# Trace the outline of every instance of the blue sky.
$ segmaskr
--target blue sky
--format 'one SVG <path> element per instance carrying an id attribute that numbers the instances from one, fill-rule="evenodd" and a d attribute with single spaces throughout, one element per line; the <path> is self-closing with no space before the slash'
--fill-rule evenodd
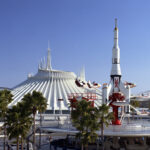
<path id="1" fill-rule="evenodd" d="M 130 81 L 136 83 L 137 87 L 132 91 L 136 93 L 142 91 L 149 90 L 150 76 L 150 18 L 150 0 L 0 0 L 0 66 L 1 70 L 0 79 L 0 86 L 12 87 L 26 79 L 28 73 L 36 74 L 38 64 L 41 58 L 47 54 L 47 47 L 48 39 L 50 42 L 50 46 L 52 50 L 52 67 L 59 70 L 72 71 L 78 74 L 83 65 L 85 67 L 87 80 L 96 81 L 102 84 L 110 80 L 111 61 L 113 42 L 113 37 L 114 19 L 118 17 L 119 37 L 119 44 L 121 52 L 121 58 L 122 80 L 125 81 Z"/>

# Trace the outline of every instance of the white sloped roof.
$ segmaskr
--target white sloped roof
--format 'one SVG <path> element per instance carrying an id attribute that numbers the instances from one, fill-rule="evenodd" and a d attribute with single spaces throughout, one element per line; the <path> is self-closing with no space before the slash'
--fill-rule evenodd
<path id="1" fill-rule="evenodd" d="M 75 84 L 76 76 L 73 72 L 68 72 L 52 70 L 44 70 L 40 69 L 36 75 L 32 77 L 29 78 L 25 81 L 13 88 L 12 93 L 14 95 L 13 99 L 14 99 L 10 105 L 9 106 L 15 105 L 22 99 L 24 95 L 30 92 L 31 93 L 35 90 L 41 92 L 43 95 L 47 100 L 47 105 L 48 103 L 47 110 L 59 110 L 60 108 L 60 106 L 62 110 L 68 110 L 68 102 L 69 104 L 68 98 L 68 94 L 73 93 L 82 93 L 86 92 L 86 89 L 82 87 L 79 87 Z M 63 99 L 63 102 L 61 102 L 61 106 L 60 105 L 60 101 L 57 100 L 59 99 Z M 88 92 L 90 91 L 92 90 L 88 90 Z M 95 103 L 98 104 L 98 102 Z"/>
<path id="2" fill-rule="evenodd" d="M 35 90 L 41 92 L 43 95 L 47 100 L 47 110 L 61 110 L 69 110 L 68 105 L 69 103 L 68 98 L 68 94 L 73 93 L 83 93 L 87 92 L 87 88 L 82 87 L 78 87 L 75 82 L 75 81 L 77 77 L 74 72 L 67 72 L 63 71 L 53 70 L 52 69 L 50 61 L 50 50 L 48 47 L 48 54 L 47 61 L 47 65 L 42 63 L 42 61 L 39 65 L 39 68 L 37 74 L 34 76 L 29 75 L 27 80 L 26 80 L 12 89 L 13 99 L 14 99 L 9 105 L 10 107 L 17 104 L 17 102 L 21 101 L 25 94 L 30 93 L 31 93 Z M 97 105 L 100 105 L 101 101 L 101 91 L 98 91 L 98 96 L 100 100 L 95 101 L 96 106 Z M 92 91 L 94 89 L 88 89 L 88 92 Z M 58 101 L 58 99 L 63 99 L 63 101 Z"/>

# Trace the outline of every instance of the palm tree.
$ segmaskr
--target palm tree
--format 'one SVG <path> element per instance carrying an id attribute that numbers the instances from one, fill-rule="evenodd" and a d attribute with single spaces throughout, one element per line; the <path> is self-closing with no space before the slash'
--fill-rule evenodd
<path id="1" fill-rule="evenodd" d="M 101 107 L 100 105 L 98 109 L 97 109 L 99 117 L 99 124 L 101 129 L 101 133 L 102 145 L 102 149 L 104 150 L 104 126 L 108 127 L 108 126 L 110 123 L 114 118 L 113 112 L 109 112 L 109 106 L 105 105 L 107 104 L 102 104 Z"/>
<path id="2" fill-rule="evenodd" d="M 34 91 L 32 95 L 33 97 L 34 99 L 35 97 L 35 100 L 37 104 L 36 103 L 37 107 L 36 105 L 37 109 L 37 110 L 40 114 L 40 127 L 42 124 L 42 113 L 45 112 L 45 111 L 47 107 L 47 100 L 43 97 L 42 93 Z"/>
<path id="3" fill-rule="evenodd" d="M 4 150 L 6 149 L 6 129 L 5 122 L 6 114 L 8 109 L 8 105 L 12 100 L 13 94 L 12 96 L 11 92 L 5 89 L 6 90 L 1 90 L 0 93 L 0 117 L 4 122 Z"/>
<path id="4" fill-rule="evenodd" d="M 39 97 L 38 101 L 39 99 L 38 106 L 38 110 L 40 114 L 40 126 L 42 126 L 42 113 L 45 112 L 45 111 L 47 107 L 47 100 L 43 97 L 41 93 L 39 93 Z M 41 129 L 40 131 L 40 135 L 39 142 L 39 146 L 41 146 Z"/>
<path id="5" fill-rule="evenodd" d="M 22 99 L 26 107 L 28 112 L 33 115 L 33 149 L 35 150 L 35 131 L 36 133 L 35 124 L 35 116 L 38 110 L 40 113 L 41 113 L 45 111 L 46 109 L 47 104 L 46 100 L 43 96 L 42 93 L 34 91 L 33 90 L 32 94 L 29 93 L 24 96 L 23 99 Z"/>
<path id="6" fill-rule="evenodd" d="M 80 139 L 82 146 L 81 145 L 82 149 L 83 150 L 85 146 L 88 150 L 88 143 L 94 142 L 97 138 L 98 135 L 97 135 L 96 131 L 99 129 L 98 118 L 96 111 L 96 108 L 92 107 L 91 106 L 91 102 L 87 102 L 86 100 L 80 100 L 82 101 L 77 101 L 75 105 L 76 107 L 71 113 L 71 117 L 73 126 L 80 132 L 76 134 L 76 137 Z"/>
<path id="7" fill-rule="evenodd" d="M 32 119 L 29 112 L 27 110 L 26 112 L 26 107 L 23 101 L 18 103 L 17 104 L 18 108 L 20 111 L 18 112 L 22 112 L 20 114 L 20 122 L 22 126 L 22 129 L 20 133 L 21 137 L 21 150 L 23 150 L 23 141 L 25 140 L 28 133 L 31 127 L 32 123 Z"/>
<path id="8" fill-rule="evenodd" d="M 17 150 L 19 150 L 19 137 L 21 137 L 21 146 L 22 144 L 21 149 L 23 150 L 23 138 L 24 140 L 26 136 L 29 131 L 30 128 L 32 123 L 31 118 L 31 117 L 24 115 L 26 114 L 22 111 L 24 108 L 22 103 L 18 103 L 15 107 L 14 105 L 11 109 L 9 109 L 7 114 L 6 117 L 7 132 L 9 139 L 16 138 L 17 144 Z"/>

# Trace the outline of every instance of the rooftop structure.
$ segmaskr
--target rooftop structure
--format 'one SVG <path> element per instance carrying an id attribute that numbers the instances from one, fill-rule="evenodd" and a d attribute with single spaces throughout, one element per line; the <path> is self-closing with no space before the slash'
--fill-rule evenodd
<path id="1" fill-rule="evenodd" d="M 14 99 L 10 104 L 9 106 L 15 105 L 18 103 L 17 102 L 21 101 L 24 95 L 35 90 L 41 92 L 43 95 L 47 100 L 47 109 L 45 113 L 49 114 L 58 114 L 60 111 L 61 108 L 63 114 L 69 113 L 69 106 L 68 108 L 69 103 L 68 98 L 68 94 L 73 93 L 86 93 L 93 92 L 98 94 L 98 98 L 95 102 L 95 105 L 100 105 L 101 103 L 101 91 L 91 87 L 89 88 L 86 83 L 85 78 L 84 69 L 82 69 L 81 76 L 82 77 L 77 77 L 75 73 L 57 70 L 52 69 L 51 62 L 51 55 L 49 45 L 48 47 L 47 63 L 45 63 L 45 58 L 42 62 L 42 59 L 39 65 L 37 75 L 36 73 L 33 77 L 30 73 L 28 76 L 28 79 L 16 86 L 12 89 L 13 99 Z M 81 83 L 82 80 L 82 85 L 84 81 L 84 85 L 80 86 L 76 83 L 78 82 L 80 84 L 78 80 L 79 78 Z"/>

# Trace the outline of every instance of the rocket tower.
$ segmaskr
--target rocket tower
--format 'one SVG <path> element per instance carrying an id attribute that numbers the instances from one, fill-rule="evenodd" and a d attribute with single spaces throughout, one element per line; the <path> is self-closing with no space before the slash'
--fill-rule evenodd
<path id="1" fill-rule="evenodd" d="M 121 72 L 120 63 L 120 51 L 118 41 L 118 32 L 117 19 L 115 19 L 114 37 L 114 43 L 112 51 L 112 65 L 110 77 L 110 83 L 108 84 L 103 84 L 103 103 L 110 105 L 112 108 L 115 118 L 112 122 L 112 124 L 117 125 L 121 125 L 121 121 L 119 120 L 118 113 L 118 108 L 120 107 L 122 108 L 124 112 L 129 112 L 130 92 L 130 87 L 128 84 L 124 84 L 121 80 L 121 76 L 122 76 Z"/>
<path id="2" fill-rule="evenodd" d="M 112 51 L 112 63 L 111 76 L 110 74 L 113 85 L 113 92 L 119 92 L 120 90 L 119 86 L 121 78 L 121 74 L 120 61 L 120 51 L 118 43 L 118 30 L 117 23 L 117 19 L 115 19 L 115 23 L 114 34 L 114 43 Z"/>
<path id="3" fill-rule="evenodd" d="M 111 77 L 117 76 L 121 77 L 120 61 L 120 51 L 118 43 L 118 30 L 117 23 L 117 19 L 115 19 L 115 23 L 114 34 L 114 45 L 112 51 L 112 64 Z"/>

